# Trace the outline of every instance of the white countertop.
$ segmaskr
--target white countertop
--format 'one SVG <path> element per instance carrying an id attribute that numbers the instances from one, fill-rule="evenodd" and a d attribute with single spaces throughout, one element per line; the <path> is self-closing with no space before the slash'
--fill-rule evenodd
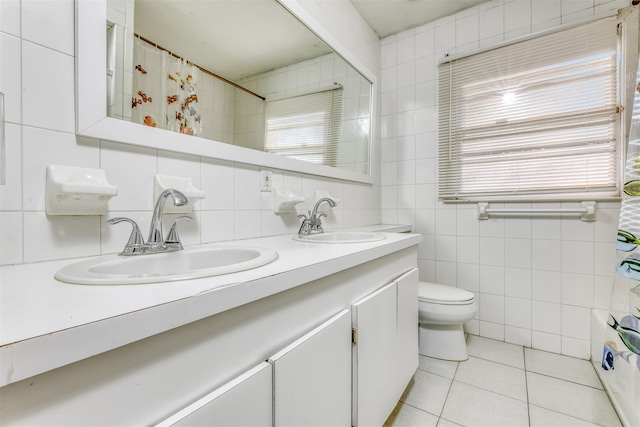
<path id="1" fill-rule="evenodd" d="M 344 244 L 325 244 L 297 242 L 287 235 L 212 244 L 216 246 L 253 246 L 274 249 L 280 255 L 276 261 L 255 269 L 219 276 L 172 282 L 134 285 L 73 285 L 54 280 L 54 273 L 64 266 L 81 260 L 77 259 L 0 267 L 0 387 L 221 312 L 283 291 L 417 244 L 421 241 L 421 235 L 411 234 L 386 233 L 387 239 L 375 242 Z"/>
<path id="2" fill-rule="evenodd" d="M 375 225 L 370 225 L 353 228 L 349 229 L 349 231 L 361 231 L 378 232 L 401 233 L 409 233 L 413 230 L 411 225 L 397 224 L 377 224 Z"/>

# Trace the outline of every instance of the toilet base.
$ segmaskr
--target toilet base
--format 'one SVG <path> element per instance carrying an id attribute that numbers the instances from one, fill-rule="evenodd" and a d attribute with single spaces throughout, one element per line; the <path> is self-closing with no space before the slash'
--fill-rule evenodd
<path id="1" fill-rule="evenodd" d="M 466 342 L 462 323 L 457 324 L 450 324 L 446 325 L 438 324 L 419 325 L 419 354 L 426 356 L 441 359 L 455 361 L 463 361 L 468 359 Z"/>

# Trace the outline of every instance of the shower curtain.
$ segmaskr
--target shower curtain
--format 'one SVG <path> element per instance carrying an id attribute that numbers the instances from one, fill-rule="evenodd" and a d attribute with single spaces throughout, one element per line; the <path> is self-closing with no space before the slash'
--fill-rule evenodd
<path id="1" fill-rule="evenodd" d="M 640 426 L 640 247 L 640 74 L 638 75 L 635 94 L 625 169 L 624 192 L 621 207 L 616 252 L 616 272 L 612 290 L 608 322 L 605 333 L 602 363 L 603 372 L 601 376 L 622 419 L 627 425 Z"/>
<path id="2" fill-rule="evenodd" d="M 190 135 L 202 136 L 202 120 L 197 108 L 198 100 L 197 87 L 201 72 L 197 67 L 171 55 L 167 52 L 136 38 L 134 48 L 134 63 L 132 109 L 132 121 L 153 127 L 157 127 Z"/>

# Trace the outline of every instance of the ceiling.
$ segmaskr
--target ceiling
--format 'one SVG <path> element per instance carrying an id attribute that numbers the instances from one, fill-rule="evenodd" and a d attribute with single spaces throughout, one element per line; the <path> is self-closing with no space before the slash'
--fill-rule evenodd
<path id="1" fill-rule="evenodd" d="M 351 0 L 359 12 L 379 36 L 383 38 L 424 24 L 485 2 L 490 0 Z"/>
<path id="2" fill-rule="evenodd" d="M 260 0 L 135 0 L 135 32 L 150 41 L 206 69 L 232 81 L 328 54 L 333 52 L 328 46 L 277 2 Z"/>

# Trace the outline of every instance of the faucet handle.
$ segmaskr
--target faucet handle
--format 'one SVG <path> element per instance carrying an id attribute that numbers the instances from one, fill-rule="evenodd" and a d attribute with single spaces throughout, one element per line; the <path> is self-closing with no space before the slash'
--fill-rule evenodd
<path id="1" fill-rule="evenodd" d="M 178 216 L 173 222 L 166 240 L 165 239 L 165 243 L 181 243 L 180 240 L 177 229 L 177 222 L 181 220 L 186 220 L 191 221 L 193 218 L 189 216 Z"/>
<path id="2" fill-rule="evenodd" d="M 113 225 L 122 222 L 129 222 L 132 226 L 132 231 L 129 238 L 124 250 L 123 249 L 123 253 L 129 253 L 136 252 L 135 248 L 145 244 L 143 238 L 139 228 L 136 222 L 128 218 L 124 217 L 117 217 L 106 221 L 108 224 Z"/>
<path id="3" fill-rule="evenodd" d="M 305 214 L 299 214 L 297 217 L 303 220 L 299 229 L 298 234 L 300 236 L 309 234 L 310 228 L 311 228 L 310 221 L 311 223 L 310 215 L 311 217 L 311 212 L 309 212 L 309 217 Z"/>

